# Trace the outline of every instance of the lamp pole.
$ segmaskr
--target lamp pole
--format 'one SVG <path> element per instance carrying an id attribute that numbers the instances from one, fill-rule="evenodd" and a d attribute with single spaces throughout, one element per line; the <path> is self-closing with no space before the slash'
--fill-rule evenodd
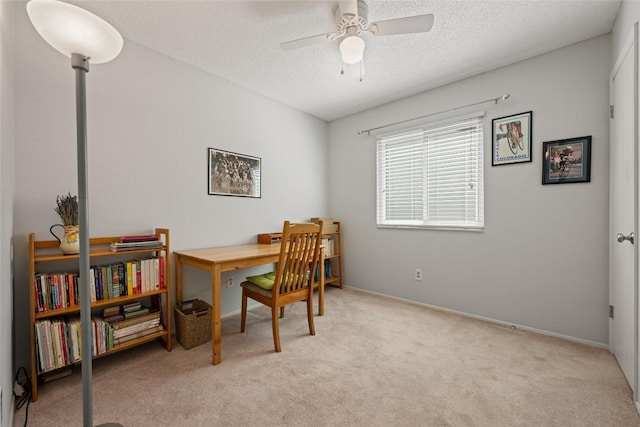
<path id="1" fill-rule="evenodd" d="M 91 308 L 89 280 L 90 261 L 89 256 L 89 234 L 88 201 L 88 164 L 86 118 L 86 74 L 89 70 L 89 58 L 74 52 L 71 57 L 71 66 L 75 70 L 76 100 L 77 152 L 78 205 L 79 233 L 79 270 L 81 309 L 82 364 L 83 426 L 88 427 L 93 425 L 92 364 L 92 355 L 91 351 L 92 333 Z"/>
<path id="2" fill-rule="evenodd" d="M 79 7 L 55 0 L 30 0 L 27 4 L 27 12 L 37 32 L 54 48 L 71 59 L 71 65 L 75 72 L 76 96 L 77 158 L 79 241 L 79 277 L 82 353 L 82 375 L 83 427 L 93 427 L 92 364 L 92 325 L 89 274 L 90 276 L 88 201 L 88 168 L 86 104 L 86 75 L 89 71 L 89 59 L 96 64 L 109 62 L 119 55 L 123 46 L 123 39 L 116 29 L 101 18 Z M 116 423 L 107 423 L 100 426 L 121 426 Z"/>

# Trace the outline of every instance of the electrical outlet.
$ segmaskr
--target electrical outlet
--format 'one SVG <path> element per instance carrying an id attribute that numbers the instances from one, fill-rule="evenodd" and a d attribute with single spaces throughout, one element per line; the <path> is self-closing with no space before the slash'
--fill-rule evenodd
<path id="1" fill-rule="evenodd" d="M 233 287 L 234 285 L 234 280 L 233 276 L 231 276 L 227 278 L 226 283 L 226 287 L 229 288 Z"/>
<path id="2" fill-rule="evenodd" d="M 422 281 L 422 269 L 418 268 L 416 268 L 415 271 L 414 280 L 417 281 Z"/>

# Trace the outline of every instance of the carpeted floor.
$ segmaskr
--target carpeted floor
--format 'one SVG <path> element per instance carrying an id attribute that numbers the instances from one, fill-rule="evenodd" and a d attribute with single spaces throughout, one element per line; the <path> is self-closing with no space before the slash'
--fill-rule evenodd
<path id="1" fill-rule="evenodd" d="M 154 342 L 94 361 L 94 423 L 117 422 L 127 426 L 523 426 L 640 426 L 640 418 L 633 404 L 631 392 L 613 356 L 605 350 L 480 321 L 350 289 L 327 288 L 325 316 L 315 318 L 317 336 L 308 335 L 304 302 L 292 305 L 281 323 L 282 354 L 273 351 L 269 309 L 262 307 L 249 311 L 246 334 L 239 334 L 239 315 L 222 321 L 222 364 L 211 366 L 211 342 L 186 351 L 178 343 L 170 353 Z M 29 426 L 82 426 L 81 378 L 79 366 L 74 375 L 40 386 L 38 401 L 29 406 Z M 25 408 L 15 413 L 15 427 L 24 424 Z"/>

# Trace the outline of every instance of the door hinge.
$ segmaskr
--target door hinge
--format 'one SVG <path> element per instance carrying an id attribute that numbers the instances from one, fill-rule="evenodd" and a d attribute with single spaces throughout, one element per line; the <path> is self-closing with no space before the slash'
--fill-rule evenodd
<path id="1" fill-rule="evenodd" d="M 609 114 L 610 118 L 614 118 L 614 105 L 609 105 Z"/>
<path id="2" fill-rule="evenodd" d="M 609 305 L 609 318 L 613 319 L 614 317 L 614 307 L 611 305 Z"/>

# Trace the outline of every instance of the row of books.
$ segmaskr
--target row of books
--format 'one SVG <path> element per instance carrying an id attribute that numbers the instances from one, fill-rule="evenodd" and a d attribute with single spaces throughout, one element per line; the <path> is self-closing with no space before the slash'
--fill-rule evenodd
<path id="1" fill-rule="evenodd" d="M 39 373 L 50 371 L 81 361 L 82 346 L 81 325 L 79 316 L 65 318 L 59 317 L 45 319 L 36 321 L 35 326 L 37 368 Z M 99 355 L 113 348 L 112 334 L 109 333 L 109 325 L 103 319 L 92 318 L 92 338 L 91 351 L 93 356 Z"/>
<path id="2" fill-rule="evenodd" d="M 36 321 L 35 326 L 37 367 L 39 373 L 47 372 L 82 361 L 82 329 L 79 316 L 50 318 Z M 91 350 L 92 356 L 100 355 L 128 342 L 163 331 L 160 310 L 142 307 L 137 311 L 142 312 L 134 317 L 111 321 L 96 316 L 92 318 L 92 337 Z"/>
<path id="3" fill-rule="evenodd" d="M 331 238 L 323 238 L 321 243 L 323 246 L 323 253 L 325 257 L 330 256 L 332 256 L 336 254 L 335 247 L 335 239 Z"/>
<path id="4" fill-rule="evenodd" d="M 324 262 L 324 266 L 325 280 L 330 280 L 332 277 L 332 265 L 331 260 L 325 260 Z M 320 280 L 319 279 L 320 266 L 319 265 L 316 269 L 314 277 L 315 282 L 316 281 Z"/>
<path id="5" fill-rule="evenodd" d="M 165 257 L 156 257 L 152 258 L 141 259 L 103 266 L 91 266 L 89 281 L 90 287 L 90 298 L 92 302 L 96 301 L 148 292 L 165 288 Z M 42 312 L 76 306 L 80 303 L 77 273 L 37 273 L 34 280 L 35 304 L 35 312 Z"/>

